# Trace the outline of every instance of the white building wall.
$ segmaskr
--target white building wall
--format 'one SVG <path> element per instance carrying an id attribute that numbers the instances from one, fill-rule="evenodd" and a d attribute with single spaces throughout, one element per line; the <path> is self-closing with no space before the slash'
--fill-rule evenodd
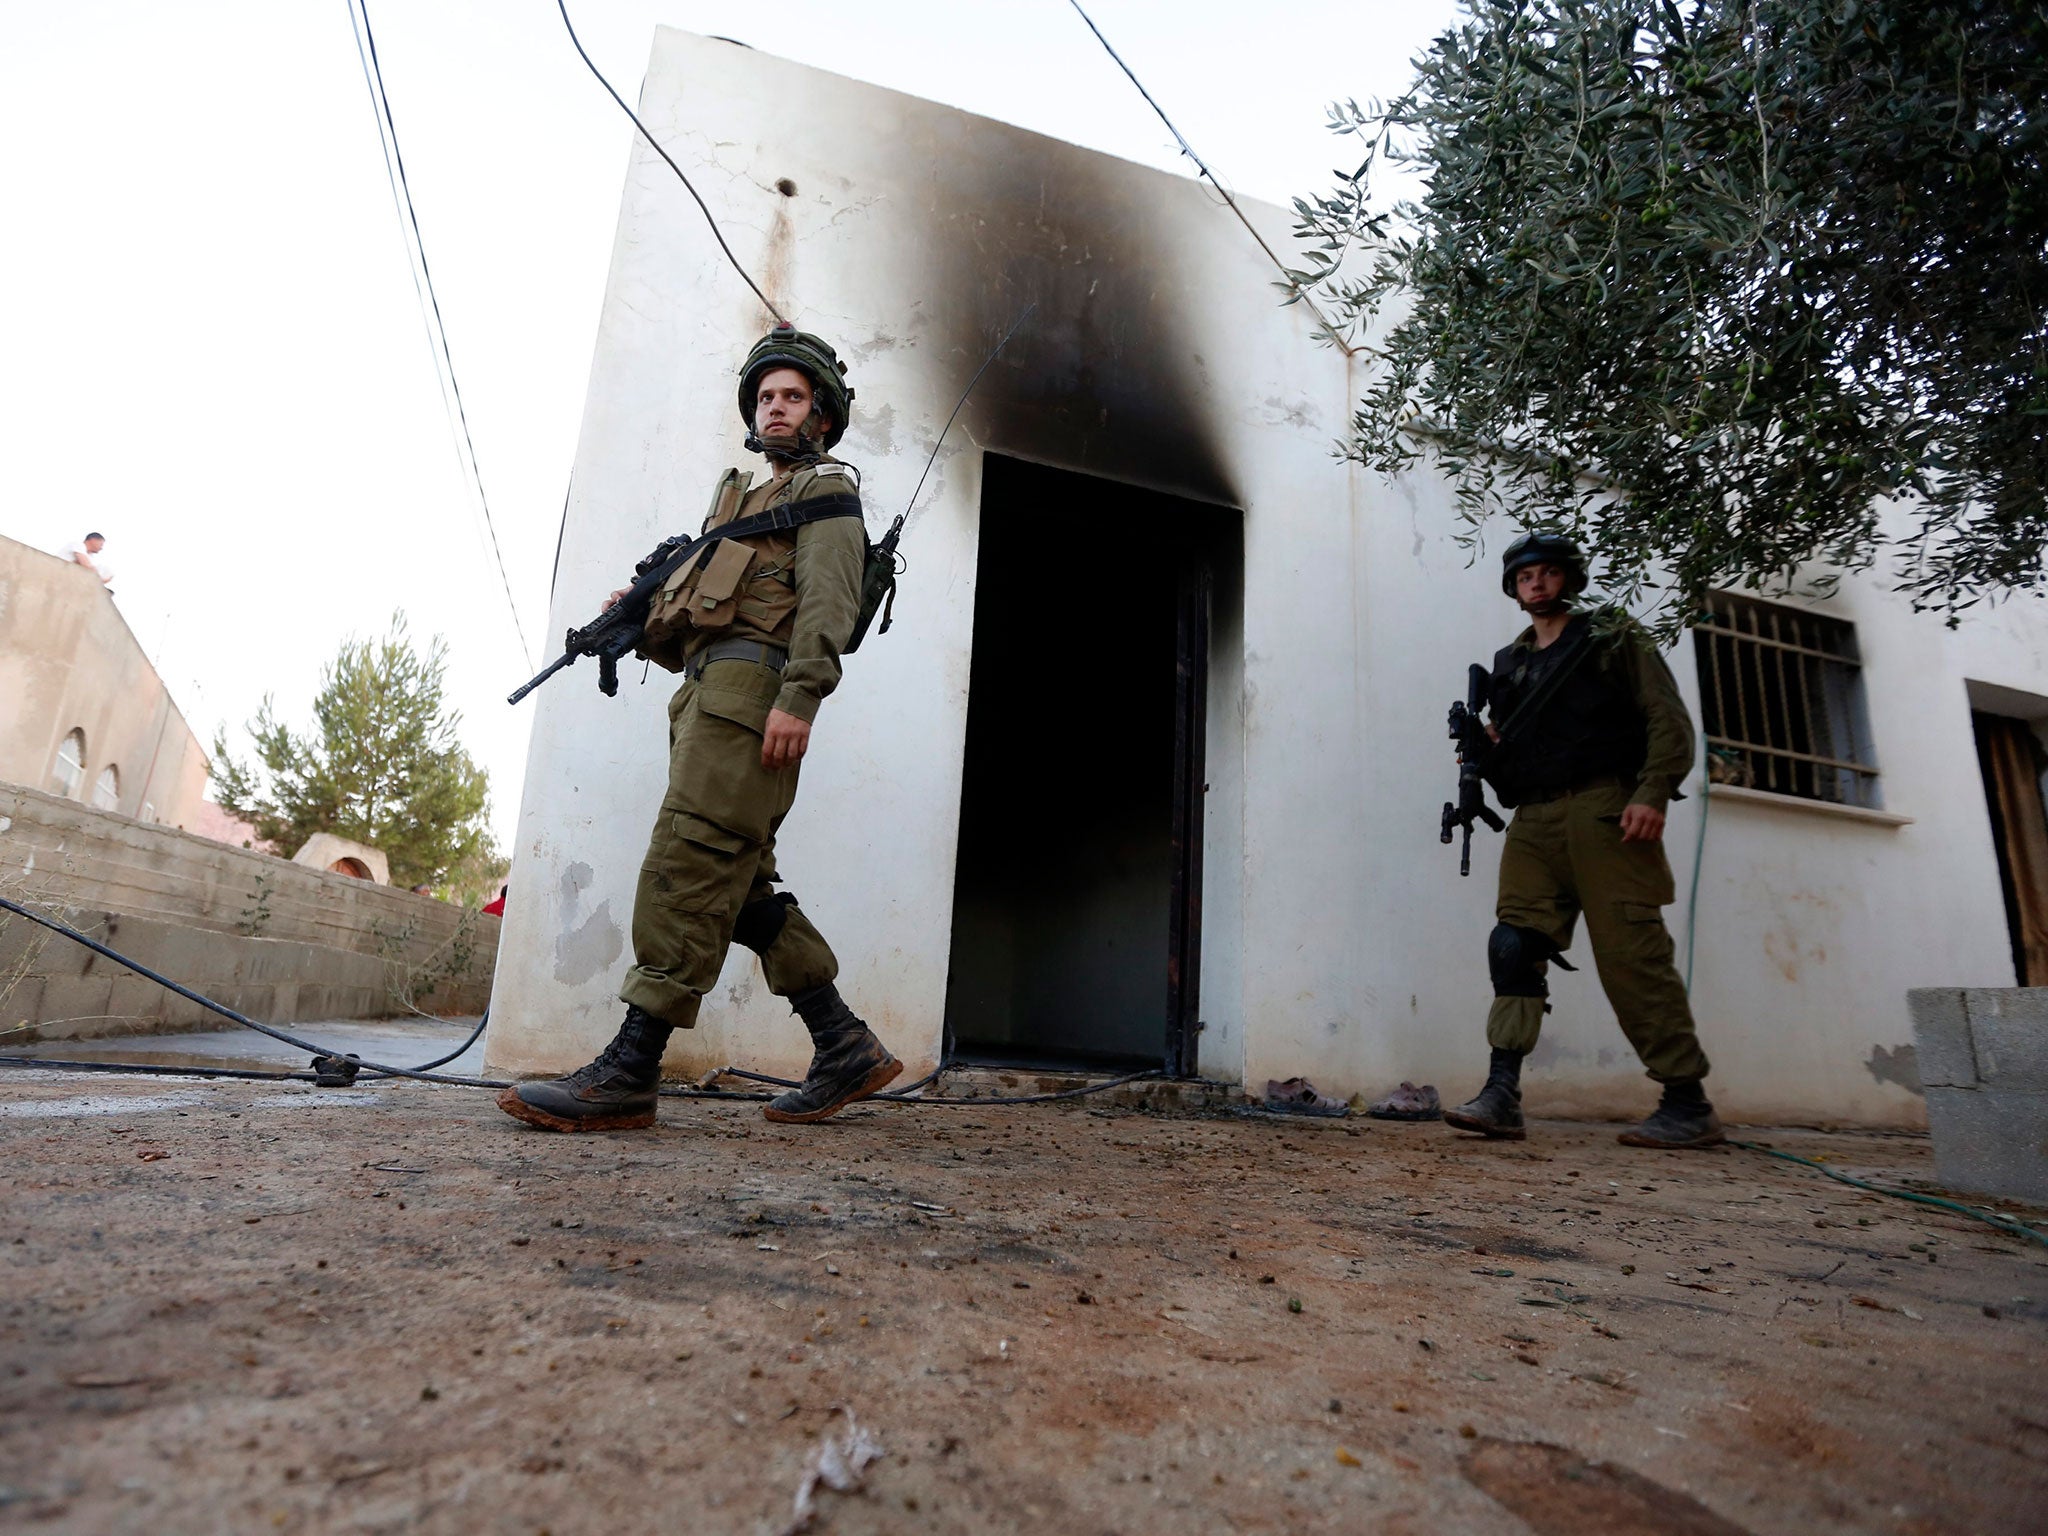
<path id="1" fill-rule="evenodd" d="M 863 468 L 871 527 L 901 508 L 960 388 L 1027 300 L 1039 310 L 961 415 L 910 525 L 896 629 L 867 643 L 822 711 L 778 863 L 843 960 L 842 988 L 916 1073 L 936 1062 L 941 1042 L 973 618 L 982 453 L 996 451 L 1243 509 L 1242 623 L 1220 622 L 1211 675 L 1202 970 L 1202 1070 L 1252 1085 L 1301 1072 L 1339 1094 L 1426 1080 L 1461 1098 L 1480 1076 L 1497 837 L 1480 832 L 1469 881 L 1437 840 L 1438 811 L 1454 783 L 1443 712 L 1465 674 L 1520 628 L 1486 558 L 1469 565 L 1445 484 L 1420 474 L 1393 481 L 1342 465 L 1333 454 L 1357 386 L 1342 355 L 1312 342 L 1305 311 L 1277 306 L 1264 257 L 1198 184 L 740 48 L 665 30 L 658 33 L 641 112 L 704 193 L 743 260 L 795 320 L 839 345 L 859 395 L 842 454 Z M 1917 1123 L 1903 994 L 1909 986 L 2010 984 L 2012 965 L 1969 721 L 1969 679 L 2048 699 L 2039 606 L 2002 608 L 1950 633 L 1869 579 L 1824 606 L 1859 626 L 1886 808 L 1912 821 L 1887 825 L 1819 810 L 1713 799 L 1699 899 L 1696 1001 L 1722 1107 L 1741 1118 Z M 694 206 L 645 144 L 635 144 L 593 368 L 551 626 L 579 623 L 659 537 L 697 524 L 718 471 L 745 461 L 731 385 L 734 364 L 768 320 L 718 256 Z M 615 1027 L 635 875 L 665 774 L 665 674 L 603 700 L 585 662 L 539 692 L 489 1047 L 495 1068 L 552 1071 L 587 1059 Z M 1139 568 L 1115 531 L 1066 527 L 1048 507 L 1046 622 L 1015 642 L 1044 649 L 1046 728 L 1058 730 L 1060 689 L 1114 630 L 1114 585 Z M 1586 967 L 1554 978 L 1556 1010 L 1529 1078 L 1535 1112 L 1632 1113 L 1651 1096 Z M 737 950 L 695 1031 L 671 1045 L 672 1071 L 735 1063 L 795 1073 L 809 1054 L 803 1033 Z M 1699 812 L 1696 778 L 1668 831 L 1680 889 L 1671 922 L 1683 952 Z M 1287 216 L 1249 206 L 1277 247 Z M 1088 579 L 1103 544 L 1119 569 L 1109 583 Z M 1689 649 L 1673 665 L 1696 705 Z"/>

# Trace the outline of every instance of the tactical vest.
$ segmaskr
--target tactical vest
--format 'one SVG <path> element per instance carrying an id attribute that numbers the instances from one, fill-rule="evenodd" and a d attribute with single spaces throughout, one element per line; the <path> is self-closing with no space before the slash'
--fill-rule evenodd
<path id="1" fill-rule="evenodd" d="M 787 650 L 793 637 L 797 601 L 794 568 L 799 529 L 713 543 L 684 562 L 653 597 L 638 653 L 671 671 L 680 670 L 691 654 L 718 638 L 761 640 Z M 720 480 L 702 527 L 707 534 L 740 518 L 821 496 L 855 491 L 859 479 L 850 466 L 827 460 L 798 469 L 778 485 L 753 488 L 751 473 L 730 468 Z"/>
<path id="2" fill-rule="evenodd" d="M 1646 723 L 1616 656 L 1616 645 L 1631 643 L 1625 638 L 1593 637 L 1593 651 L 1569 674 L 1536 715 L 1515 731 L 1516 739 L 1489 764 L 1488 779 L 1508 806 L 1554 797 L 1606 775 L 1629 781 L 1639 776 L 1649 747 Z M 1509 718 L 1555 664 L 1568 656 L 1592 622 L 1584 614 L 1572 617 L 1561 637 L 1540 651 L 1531 646 L 1512 645 L 1496 653 L 1490 689 L 1491 719 L 1498 725 Z"/>

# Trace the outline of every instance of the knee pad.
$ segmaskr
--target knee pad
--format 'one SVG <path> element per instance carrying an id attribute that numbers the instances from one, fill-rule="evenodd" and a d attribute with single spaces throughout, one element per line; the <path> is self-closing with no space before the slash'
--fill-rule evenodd
<path id="1" fill-rule="evenodd" d="M 787 921 L 788 909 L 797 903 L 792 893 L 782 892 L 743 905 L 736 917 L 732 933 L 733 940 L 757 954 L 765 953 L 776 941 Z"/>
<path id="2" fill-rule="evenodd" d="M 1500 922 L 1490 934 L 1487 949 L 1488 964 L 1496 996 L 1546 998 L 1549 991 L 1541 969 L 1543 963 L 1559 955 L 1556 946 L 1545 936 L 1535 930 Z"/>

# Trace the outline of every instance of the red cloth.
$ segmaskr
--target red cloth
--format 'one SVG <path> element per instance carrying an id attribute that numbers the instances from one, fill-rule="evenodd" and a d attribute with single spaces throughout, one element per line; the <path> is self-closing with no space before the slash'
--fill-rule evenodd
<path id="1" fill-rule="evenodd" d="M 502 894 L 482 909 L 485 914 L 502 916 L 505 910 L 506 896 Z"/>

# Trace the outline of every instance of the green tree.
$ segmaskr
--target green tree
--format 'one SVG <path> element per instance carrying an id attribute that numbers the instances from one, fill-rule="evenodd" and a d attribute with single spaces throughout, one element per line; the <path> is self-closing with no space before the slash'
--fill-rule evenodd
<path id="1" fill-rule="evenodd" d="M 1418 60 L 1415 84 L 1391 105 L 1333 107 L 1332 127 L 1364 142 L 1365 160 L 1329 194 L 1295 203 L 1309 255 L 1293 279 L 1366 354 L 1367 377 L 1345 449 L 1362 464 L 1395 471 L 1423 458 L 1450 472 L 1472 543 L 1489 517 L 1568 530 L 1585 538 L 1616 595 L 1661 607 L 1665 628 L 1682 622 L 1714 584 L 1777 589 L 1835 570 L 1885 564 L 1916 603 L 1950 616 L 2000 592 L 2043 590 L 2048 507 L 2048 6 L 2001 0 L 1468 0 L 1465 16 Z M 1376 164 L 1408 163 L 1424 178 L 1420 198 L 1387 210 L 1373 183 Z"/>
<path id="2" fill-rule="evenodd" d="M 402 612 L 381 640 L 346 640 L 324 671 L 313 707 L 316 729 L 303 737 L 278 721 L 269 695 L 248 727 L 255 759 L 246 765 L 231 754 L 224 729 L 216 734 L 213 749 L 218 802 L 229 812 L 253 823 L 264 841 L 287 855 L 317 832 L 329 832 L 378 847 L 388 856 L 393 884 L 439 883 L 450 875 L 475 877 L 498 860 L 486 827 L 488 779 L 456 739 L 460 715 L 443 705 L 446 641 L 435 636 L 424 657 L 414 650 Z"/>

